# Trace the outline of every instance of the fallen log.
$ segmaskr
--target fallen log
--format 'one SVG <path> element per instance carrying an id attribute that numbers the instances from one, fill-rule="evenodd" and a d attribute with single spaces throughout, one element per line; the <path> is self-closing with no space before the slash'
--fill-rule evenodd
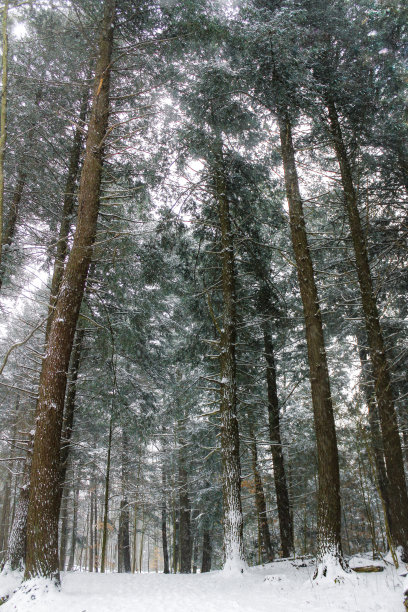
<path id="1" fill-rule="evenodd" d="M 373 565 L 369 565 L 371 566 L 363 566 L 351 568 L 354 572 L 361 573 L 381 572 L 385 570 L 383 566 Z"/>

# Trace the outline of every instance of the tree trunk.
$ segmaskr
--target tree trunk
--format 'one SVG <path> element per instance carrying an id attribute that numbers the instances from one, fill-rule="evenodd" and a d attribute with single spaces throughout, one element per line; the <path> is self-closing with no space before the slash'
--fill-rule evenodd
<path id="1" fill-rule="evenodd" d="M 89 537 L 89 556 L 88 571 L 93 573 L 94 567 L 94 540 L 93 536 L 94 522 L 94 489 L 91 481 L 90 494 L 90 520 Z"/>
<path id="2" fill-rule="evenodd" d="M 191 530 L 191 513 L 190 502 L 188 494 L 188 482 L 187 471 L 185 465 L 185 461 L 183 443 L 181 442 L 182 448 L 178 450 L 179 460 L 179 526 L 180 554 L 180 573 L 191 573 L 191 559 L 192 553 Z"/>
<path id="3" fill-rule="evenodd" d="M 290 119 L 287 111 L 279 106 L 278 111 L 278 119 L 287 198 L 289 207 L 290 229 L 305 320 L 307 345 L 318 460 L 318 515 L 317 554 L 319 567 L 314 577 L 325 576 L 332 559 L 338 560 L 342 567 L 346 567 L 342 554 L 341 537 L 341 513 L 339 468 L 337 442 L 321 315 L 312 261 L 309 249 L 302 201 L 300 193 L 293 145 Z"/>
<path id="4" fill-rule="evenodd" d="M 0 107 L 0 270 L 2 263 L 3 237 L 3 221 L 4 199 L 4 163 L 6 143 L 7 133 L 7 101 L 8 69 L 8 34 L 7 30 L 8 14 L 8 9 L 9 1 L 5 0 L 3 8 L 2 25 L 2 89 Z"/>
<path id="5" fill-rule="evenodd" d="M 174 507 L 173 509 L 173 573 L 176 574 L 178 569 L 179 555 L 179 523 L 178 514 Z"/>
<path id="6" fill-rule="evenodd" d="M 243 520 L 241 500 L 241 475 L 239 445 L 239 430 L 237 416 L 236 377 L 236 314 L 235 269 L 233 236 L 222 147 L 221 141 L 215 153 L 215 166 L 213 170 L 215 192 L 221 236 L 222 292 L 223 300 L 222 327 L 219 331 L 220 337 L 220 382 L 221 450 L 223 495 L 224 529 L 224 568 L 230 571 L 243 571 L 245 567 L 243 540 Z"/>
<path id="7" fill-rule="evenodd" d="M 13 491 L 13 474 L 15 471 L 15 463 L 14 459 L 16 455 L 16 447 L 11 450 L 10 465 L 7 471 L 3 492 L 3 500 L 1 517 L 0 522 L 0 567 L 2 567 L 7 555 L 8 539 L 13 520 L 13 510 L 12 494 L 14 497 L 14 502 L 15 504 L 16 484 L 15 482 Z M 19 419 L 20 397 L 18 394 L 16 397 L 15 412 L 15 419 L 11 434 L 11 438 L 14 445 L 17 438 Z"/>
<path id="8" fill-rule="evenodd" d="M 21 169 L 18 173 L 17 180 L 7 217 L 7 221 L 3 233 L 3 248 L 6 246 L 10 247 L 13 242 L 15 234 L 19 209 L 25 184 L 26 184 L 26 175 L 25 171 Z M 0 290 L 2 286 L 4 278 L 4 260 L 0 268 Z"/>
<path id="9" fill-rule="evenodd" d="M 56 249 L 54 268 L 52 276 L 49 309 L 46 330 L 45 343 L 47 344 L 52 322 L 54 310 L 56 304 L 64 270 L 65 261 L 68 249 L 68 239 L 71 226 L 74 208 L 77 179 L 79 172 L 81 154 L 83 142 L 83 125 L 85 121 L 88 105 L 89 94 L 87 90 L 82 103 L 77 127 L 75 131 L 71 150 L 67 177 L 65 187 L 62 216 Z"/>
<path id="10" fill-rule="evenodd" d="M 164 574 L 168 574 L 170 572 L 169 565 L 168 545 L 167 534 L 167 514 L 166 491 L 166 476 L 164 466 L 162 468 L 162 501 L 161 524 L 162 541 L 163 557 L 163 568 Z"/>
<path id="11" fill-rule="evenodd" d="M 2 241 L 3 247 L 10 247 L 14 241 L 22 196 L 27 180 L 27 175 L 25 167 L 26 159 L 29 158 L 30 148 L 37 123 L 35 119 L 32 126 L 28 131 L 25 138 L 25 151 L 19 163 L 16 182 L 11 203 L 8 211 L 7 220 L 3 229 L 3 236 Z M 5 267 L 4 260 L 5 253 L 4 251 L 2 265 L 0 265 L 0 290 L 4 280 Z M 38 108 L 42 95 L 42 90 L 38 89 L 35 96 L 35 104 Z"/>
<path id="12" fill-rule="evenodd" d="M 108 523 L 109 499 L 109 485 L 110 477 L 111 455 L 112 438 L 113 426 L 113 418 L 111 415 L 110 422 L 108 442 L 108 449 L 106 470 L 105 483 L 104 505 L 103 528 L 102 542 L 101 553 L 101 563 L 100 572 L 103 573 L 105 572 L 106 555 L 107 547 L 108 531 L 107 527 Z"/>
<path id="13" fill-rule="evenodd" d="M 261 476 L 259 472 L 257 463 L 258 461 L 256 441 L 252 426 L 250 423 L 249 434 L 251 439 L 250 448 L 252 460 L 252 467 L 255 485 L 255 501 L 257 513 L 259 521 L 259 528 L 264 548 L 268 562 L 272 562 L 274 559 L 274 553 L 268 524 L 266 503 Z"/>
<path id="14" fill-rule="evenodd" d="M 99 552 L 98 531 L 98 504 L 97 489 L 97 485 L 95 484 L 94 507 L 94 571 L 97 573 L 99 569 Z"/>
<path id="15" fill-rule="evenodd" d="M 103 21 L 96 72 L 93 106 L 89 126 L 86 149 L 79 190 L 79 203 L 78 220 L 71 252 L 64 273 L 49 336 L 48 346 L 41 372 L 36 413 L 36 424 L 31 481 L 29 510 L 27 526 L 27 557 L 25 579 L 40 576 L 50 578 L 59 583 L 58 544 L 58 522 L 60 491 L 60 446 L 66 378 L 74 337 L 95 237 L 98 214 L 104 139 L 108 127 L 110 70 L 115 12 L 115 0 L 105 0 Z"/>
<path id="16" fill-rule="evenodd" d="M 64 419 L 64 429 L 61 440 L 60 483 L 60 495 L 62 496 L 63 489 L 65 481 L 68 462 L 70 451 L 70 446 L 74 422 L 75 412 L 75 405 L 78 375 L 85 329 L 78 329 L 76 333 L 76 341 L 73 348 L 70 367 L 69 380 L 65 402 Z"/>
<path id="17" fill-rule="evenodd" d="M 211 533 L 209 529 L 204 529 L 203 534 L 203 543 L 202 558 L 201 573 L 203 573 L 211 571 L 212 544 L 211 541 Z"/>
<path id="18" fill-rule="evenodd" d="M 8 545 L 7 555 L 5 559 L 5 565 L 7 565 L 13 570 L 20 570 L 24 569 L 26 558 L 26 534 L 27 518 L 29 506 L 30 480 L 30 476 L 32 460 L 33 439 L 30 435 L 27 445 L 27 453 L 24 465 L 21 486 Z"/>
<path id="19" fill-rule="evenodd" d="M 10 519 L 11 486 L 12 482 L 12 474 L 11 470 L 7 470 L 6 478 L 3 490 L 3 495 L 2 508 L 0 522 L 0 567 L 6 555 L 6 553 L 8 538 Z"/>
<path id="20" fill-rule="evenodd" d="M 289 497 L 287 485 L 280 431 L 280 415 L 279 402 L 277 393 L 276 370 L 272 337 L 268 323 L 264 321 L 263 328 L 265 358 L 267 366 L 266 372 L 268 404 L 269 435 L 271 443 L 271 448 L 279 523 L 282 555 L 284 557 L 290 557 L 293 553 L 294 546 L 293 541 L 293 528 L 290 511 Z"/>
<path id="21" fill-rule="evenodd" d="M 73 515 L 72 532 L 70 552 L 67 569 L 67 571 L 72 571 L 74 566 L 76 545 L 77 541 L 77 536 L 78 514 L 79 492 L 79 487 L 77 484 L 74 488 L 73 497 Z"/>
<path id="22" fill-rule="evenodd" d="M 130 550 L 130 542 L 129 523 L 130 519 L 129 514 L 129 506 L 127 496 L 129 481 L 129 472 L 128 470 L 129 460 L 128 439 L 126 431 L 122 428 L 122 499 L 120 503 L 119 528 L 118 537 L 118 572 L 123 572 L 128 573 L 131 571 Z"/>
<path id="23" fill-rule="evenodd" d="M 69 494 L 67 490 L 62 497 L 62 501 L 60 513 L 61 521 L 60 549 L 59 556 L 59 565 L 60 571 L 65 571 L 66 556 L 68 536 L 68 504 Z"/>
<path id="24" fill-rule="evenodd" d="M 358 348 L 361 367 L 362 381 L 361 385 L 368 409 L 371 444 L 373 451 L 377 480 L 386 511 L 386 518 L 392 534 L 391 525 L 392 519 L 389 510 L 389 498 L 388 493 L 389 489 L 389 485 L 384 458 L 382 441 L 379 418 L 378 408 L 375 401 L 375 392 L 366 350 L 363 343 L 360 338 Z"/>
<path id="25" fill-rule="evenodd" d="M 373 372 L 375 393 L 381 424 L 384 454 L 389 484 L 389 508 L 391 520 L 390 525 L 391 533 L 395 544 L 403 546 L 403 561 L 408 563 L 408 499 L 401 444 L 394 401 L 389 367 L 369 264 L 367 245 L 360 219 L 357 194 L 354 186 L 351 167 L 344 141 L 336 108 L 332 99 L 328 96 L 326 101 L 329 117 L 330 130 L 335 151 L 340 168 L 343 189 L 353 245 L 358 279 L 359 283 L 370 357 Z"/>

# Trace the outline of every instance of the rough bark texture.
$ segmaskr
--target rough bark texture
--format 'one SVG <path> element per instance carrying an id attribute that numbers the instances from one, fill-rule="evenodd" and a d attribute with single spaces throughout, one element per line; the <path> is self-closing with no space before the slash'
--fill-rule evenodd
<path id="1" fill-rule="evenodd" d="M 34 445 L 27 532 L 27 554 L 25 579 L 40 576 L 51 578 L 59 582 L 58 543 L 58 526 L 60 475 L 60 445 L 66 378 L 76 327 L 94 242 L 98 215 L 104 139 L 108 127 L 110 68 L 115 10 L 115 0 L 105 0 L 104 12 L 96 71 L 94 96 L 78 199 L 79 203 L 78 220 L 72 249 L 64 273 L 49 336 L 48 346 L 41 372 L 36 413 L 36 429 Z"/>
<path id="2" fill-rule="evenodd" d="M 300 193 L 293 145 L 290 119 L 286 110 L 279 107 L 278 112 L 278 119 L 287 198 L 289 206 L 290 228 L 305 321 L 308 356 L 318 460 L 318 530 L 317 555 L 321 573 L 325 575 L 326 570 L 325 557 L 336 557 L 343 566 L 341 539 L 341 515 L 338 452 L 328 370 L 321 315 L 312 261 L 308 244 L 302 201 Z"/>
<path id="3" fill-rule="evenodd" d="M 64 426 L 61 440 L 60 483 L 60 495 L 62 498 L 62 494 L 65 481 L 67 468 L 71 446 L 71 440 L 74 422 L 75 412 L 75 405 L 78 375 L 84 335 L 84 329 L 78 329 L 76 335 L 76 340 L 73 348 L 70 367 L 69 378 L 65 403 L 64 416 Z"/>
<path id="4" fill-rule="evenodd" d="M 379 316 L 369 263 L 367 245 L 360 218 L 357 195 L 354 185 L 350 162 L 344 142 L 336 108 L 333 100 L 328 97 L 327 102 L 331 135 L 340 169 L 346 206 L 354 251 L 358 280 L 360 288 L 368 345 L 374 380 L 375 395 L 380 417 L 383 441 L 383 448 L 389 485 L 389 508 L 391 520 L 390 529 L 395 544 L 403 546 L 403 560 L 408 562 L 408 499 L 401 444 L 393 396 L 389 366 Z"/>
<path id="5" fill-rule="evenodd" d="M 283 452 L 280 431 L 280 415 L 279 402 L 277 393 L 276 370 L 272 337 L 269 325 L 266 321 L 263 325 L 264 347 L 264 354 L 267 366 L 266 371 L 268 406 L 269 436 L 271 443 L 271 448 L 277 504 L 280 534 L 282 554 L 283 557 L 288 557 L 292 555 L 294 550 L 293 537 L 293 527 L 291 518 L 288 489 L 286 479 Z"/>
<path id="6" fill-rule="evenodd" d="M 221 446 L 224 524 L 224 543 L 225 569 L 242 571 L 245 564 L 243 542 L 243 521 L 241 499 L 241 477 L 239 447 L 239 432 L 237 416 L 236 379 L 236 312 L 235 271 L 233 237 L 222 147 L 221 142 L 215 152 L 214 182 L 221 237 L 222 293 L 223 298 L 222 329 L 220 329 L 220 368 L 221 382 L 220 386 Z"/>
<path id="7" fill-rule="evenodd" d="M 251 441 L 250 446 L 252 462 L 252 467 L 255 484 L 255 500 L 256 508 L 259 520 L 259 526 L 263 545 L 266 556 L 268 562 L 272 562 L 274 558 L 274 553 L 268 524 L 266 502 L 260 473 L 258 467 L 258 459 L 256 441 L 252 426 L 250 426 L 250 437 Z"/>
<path id="8" fill-rule="evenodd" d="M 79 118 L 78 126 L 75 131 L 70 156 L 67 177 L 65 187 L 62 216 L 56 249 L 54 268 L 52 277 L 48 318 L 46 329 L 46 342 L 47 344 L 52 322 L 52 317 L 57 300 L 64 270 L 65 261 L 68 249 L 68 238 L 71 227 L 75 201 L 78 173 L 79 175 L 80 160 L 83 142 L 83 125 L 85 120 L 88 104 L 88 92 L 86 92 L 81 107 Z"/>
<path id="9" fill-rule="evenodd" d="M 29 503 L 30 481 L 30 477 L 32 457 L 33 440 L 31 436 L 27 444 L 27 452 L 24 465 L 20 491 L 16 508 L 11 532 L 9 540 L 7 554 L 4 562 L 13 570 L 20 570 L 24 568 L 26 559 L 26 529 Z"/>

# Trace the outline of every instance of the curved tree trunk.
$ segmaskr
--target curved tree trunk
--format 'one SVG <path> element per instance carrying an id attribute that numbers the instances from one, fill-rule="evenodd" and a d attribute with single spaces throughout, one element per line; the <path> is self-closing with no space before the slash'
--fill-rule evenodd
<path id="1" fill-rule="evenodd" d="M 27 540 L 26 579 L 38 576 L 51 578 L 59 583 L 58 542 L 58 519 L 60 492 L 60 443 L 67 372 L 78 318 L 95 238 L 98 214 L 104 139 L 108 128 L 110 71 L 115 13 L 115 0 L 105 0 L 104 12 L 96 71 L 94 96 L 78 198 L 79 203 L 78 220 L 72 249 L 65 269 L 50 331 L 48 345 L 41 372 L 36 413 L 36 426 L 31 477 L 30 498 L 27 528 Z"/>

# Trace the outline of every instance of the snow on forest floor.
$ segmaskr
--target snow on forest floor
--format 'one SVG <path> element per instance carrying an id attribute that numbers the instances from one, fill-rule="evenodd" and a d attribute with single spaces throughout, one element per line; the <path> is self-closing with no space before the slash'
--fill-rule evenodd
<path id="1" fill-rule="evenodd" d="M 341 584 L 313 584 L 312 579 L 314 568 L 310 561 L 303 563 L 298 560 L 276 562 L 260 567 L 250 568 L 244 575 L 228 576 L 221 572 L 191 575 L 168 575 L 152 573 L 134 574 L 100 574 L 81 572 L 63 573 L 61 591 L 47 587 L 46 583 L 30 584 L 14 593 L 1 608 L 2 612 L 198 612 L 378 612 L 404 611 L 402 567 L 398 570 L 389 564 L 382 573 L 358 574 L 353 573 Z M 17 575 L 0 576 L 0 598 L 7 592 L 12 593 L 18 586 Z M 366 557 L 363 562 L 356 559 L 353 565 L 371 564 Z"/>

